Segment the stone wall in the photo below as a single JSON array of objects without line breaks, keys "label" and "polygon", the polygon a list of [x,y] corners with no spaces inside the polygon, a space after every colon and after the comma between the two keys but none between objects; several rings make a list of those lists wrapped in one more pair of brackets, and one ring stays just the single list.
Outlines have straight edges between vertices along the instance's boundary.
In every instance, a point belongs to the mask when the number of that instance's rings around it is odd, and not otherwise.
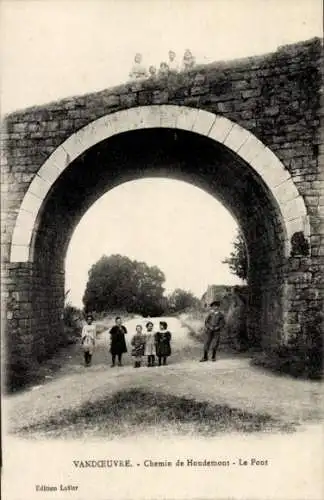
[{"label": "stone wall", "polygon": [[[50,104],[13,113],[4,120],[1,149],[2,201],[2,229],[3,315],[6,325],[9,352],[8,361],[11,366],[26,366],[27,372],[30,358],[39,361],[53,352],[53,337],[61,336],[64,280],[62,265],[63,248],[70,235],[62,212],[62,220],[51,224],[50,212],[44,214],[48,219],[46,227],[41,215],[39,222],[40,232],[35,228],[35,249],[40,241],[42,258],[25,264],[10,264],[10,245],[16,217],[25,193],[43,163],[63,141],[76,131],[101,116],[135,106],[157,104],[173,104],[199,108],[229,118],[251,132],[272,150],[285,165],[306,205],[310,224],[310,254],[297,253],[286,262],[281,252],[282,229],[270,197],[265,203],[262,191],[254,197],[255,205],[240,218],[253,255],[251,261],[259,264],[250,268],[250,279],[254,291],[251,297],[251,322],[255,323],[260,316],[263,324],[278,322],[275,331],[282,330],[285,338],[295,335],[308,335],[319,327],[310,325],[310,310],[318,323],[323,304],[324,238],[324,172],[323,157],[323,107],[322,76],[320,72],[322,52],[320,39],[314,40],[280,48],[276,53],[236,61],[216,63],[200,67],[187,74],[171,75],[168,79],[150,80],[139,83],[130,83],[92,94],[69,98]],[[54,233],[58,240],[61,253],[53,271],[50,266],[52,258]],[[235,211],[234,193],[225,187],[221,194]],[[240,197],[235,210],[244,213],[244,199]],[[276,299],[280,312],[284,302],[284,314],[277,314]],[[95,194],[86,192],[88,204]],[[279,340],[272,336],[270,342]],[[74,210],[79,211],[76,203]]]}]

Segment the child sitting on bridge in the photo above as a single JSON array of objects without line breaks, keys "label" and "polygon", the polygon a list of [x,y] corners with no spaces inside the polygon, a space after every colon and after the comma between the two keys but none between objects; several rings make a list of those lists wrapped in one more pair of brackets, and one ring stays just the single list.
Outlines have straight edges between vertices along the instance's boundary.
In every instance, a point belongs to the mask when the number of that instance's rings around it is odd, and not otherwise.
[{"label": "child sitting on bridge", "polygon": [[161,62],[158,74],[159,77],[168,77],[169,73],[169,67],[167,63],[165,62]]},{"label": "child sitting on bridge", "polygon": [[137,325],[136,328],[136,332],[131,341],[131,345],[133,346],[132,353],[132,355],[135,359],[134,368],[137,368],[141,366],[142,357],[144,356],[145,348],[145,335],[143,335],[142,330],[142,325]]},{"label": "child sitting on bridge", "polygon": [[134,62],[133,67],[132,67],[129,75],[131,80],[141,80],[145,79],[148,75],[145,67],[142,63],[142,54],[138,53],[135,55]]},{"label": "child sitting on bridge", "polygon": [[195,65],[195,57],[194,57],[189,49],[186,49],[183,58],[183,67],[184,71],[190,71]]}]

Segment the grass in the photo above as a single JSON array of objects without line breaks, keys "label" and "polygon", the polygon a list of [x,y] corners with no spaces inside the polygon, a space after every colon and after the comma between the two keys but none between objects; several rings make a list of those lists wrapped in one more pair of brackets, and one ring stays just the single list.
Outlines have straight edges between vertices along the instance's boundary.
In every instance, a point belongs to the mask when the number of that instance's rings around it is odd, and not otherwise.
[{"label": "grass", "polygon": [[43,437],[68,438],[129,436],[135,433],[152,431],[160,435],[167,434],[212,436],[224,432],[238,432],[242,433],[279,431],[284,432],[295,431],[294,427],[275,419],[265,414],[254,414],[224,405],[215,405],[208,402],[198,402],[193,399],[169,395],[164,393],[135,389],[116,392],[113,396],[107,397],[93,403],[89,402],[78,409],[70,411],[64,411],[42,422],[29,426],[22,427],[19,431],[19,436],[36,438]]}]

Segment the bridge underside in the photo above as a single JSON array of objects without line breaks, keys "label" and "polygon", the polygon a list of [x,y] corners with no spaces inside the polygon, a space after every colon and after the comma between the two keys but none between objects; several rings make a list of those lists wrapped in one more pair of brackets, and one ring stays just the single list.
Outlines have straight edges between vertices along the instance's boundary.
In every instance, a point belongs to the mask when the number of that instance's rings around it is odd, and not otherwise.
[{"label": "bridge underside", "polygon": [[[70,164],[53,186],[41,210],[33,243],[33,257],[31,262],[14,266],[13,272],[21,281],[19,289],[23,290],[26,283],[31,294],[28,300],[22,326],[31,332],[32,342],[18,343],[18,349],[26,349],[25,354],[40,361],[55,351],[62,335],[62,319],[64,303],[64,265],[67,249],[74,229],[86,211],[99,197],[120,183],[145,177],[167,177],[189,182],[218,198],[237,220],[244,234],[249,255],[249,282],[250,290],[248,331],[251,345],[269,345],[277,343],[283,332],[283,306],[285,285],[284,264],[284,232],[275,201],[262,181],[251,168],[223,145],[197,134],[173,129],[150,129],[124,133],[102,142],[87,151]],[[197,241],[197,245],[209,245],[210,241]],[[223,237],[220,231],[219,235],[210,235],[211,239]]]}]

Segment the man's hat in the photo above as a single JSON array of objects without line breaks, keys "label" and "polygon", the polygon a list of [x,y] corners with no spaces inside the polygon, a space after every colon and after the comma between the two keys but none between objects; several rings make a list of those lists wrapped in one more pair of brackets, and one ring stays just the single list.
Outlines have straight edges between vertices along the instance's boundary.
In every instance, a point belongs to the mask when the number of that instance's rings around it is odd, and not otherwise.
[{"label": "man's hat", "polygon": [[210,303],[210,307],[216,306],[220,306],[220,301],[219,300],[215,300],[217,301],[212,301],[214,302]]}]

